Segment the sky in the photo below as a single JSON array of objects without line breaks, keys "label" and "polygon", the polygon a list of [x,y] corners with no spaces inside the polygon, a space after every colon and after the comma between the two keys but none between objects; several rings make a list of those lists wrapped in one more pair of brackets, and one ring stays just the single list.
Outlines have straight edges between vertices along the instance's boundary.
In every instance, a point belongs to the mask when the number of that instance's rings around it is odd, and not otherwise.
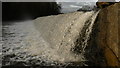
[{"label": "sky", "polygon": [[98,0],[57,0],[55,1],[62,2],[96,2]]},{"label": "sky", "polygon": [[[99,0],[55,0],[58,2],[97,2]],[[107,0],[105,1],[109,1],[111,0]],[[116,1],[120,1],[120,0],[116,0]],[[103,0],[103,1],[104,1],[105,0]]]},{"label": "sky", "polygon": [[[62,2],[96,2],[98,0],[0,0],[0,1],[5,2],[51,2],[56,1],[59,2],[57,1]],[[116,0],[116,1],[120,1],[120,0]]]}]

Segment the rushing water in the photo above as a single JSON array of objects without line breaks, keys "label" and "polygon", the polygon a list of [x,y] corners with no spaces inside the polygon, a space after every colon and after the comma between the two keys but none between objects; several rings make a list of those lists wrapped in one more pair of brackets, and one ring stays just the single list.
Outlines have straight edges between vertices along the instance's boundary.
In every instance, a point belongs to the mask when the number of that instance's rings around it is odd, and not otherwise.
[{"label": "rushing water", "polygon": [[[79,65],[87,65],[83,62],[87,60],[86,59],[84,56],[86,46],[88,45],[87,42],[89,39],[90,34],[92,30],[92,27],[97,16],[98,12],[92,11],[89,12],[77,12],[71,13],[64,15],[62,13],[62,15],[43,17],[39,18],[33,21],[17,22],[12,23],[14,24],[8,25],[3,25],[3,49],[2,47],[3,53],[3,65],[15,65],[13,64],[32,65],[36,64],[39,65],[61,65],[59,64],[66,65],[72,65],[72,63],[77,62],[79,62]],[[83,39],[80,43],[82,45],[79,45],[83,49],[79,49],[81,50],[81,53],[75,53],[73,52],[78,49],[75,48],[76,45],[77,47],[79,43],[77,44],[75,43],[78,38]]]}]

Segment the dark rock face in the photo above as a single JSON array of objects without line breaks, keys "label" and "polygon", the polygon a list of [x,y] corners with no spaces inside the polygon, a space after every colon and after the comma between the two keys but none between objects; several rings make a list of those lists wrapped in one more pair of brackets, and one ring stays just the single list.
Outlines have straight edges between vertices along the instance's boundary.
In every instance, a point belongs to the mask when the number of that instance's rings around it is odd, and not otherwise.
[{"label": "dark rock face", "polygon": [[[119,52],[120,44],[119,42],[120,38],[120,29],[119,24],[120,26],[120,19],[119,21],[120,17],[120,3],[116,3],[118,4],[115,4],[106,8],[102,9],[101,10],[98,16],[98,18],[95,23],[94,28],[95,28],[94,33],[95,31],[95,35],[94,37],[96,38],[92,39],[97,44],[94,44],[100,47],[100,49],[102,49],[104,56],[106,60],[106,64],[107,62],[106,66],[119,66],[120,62]],[[94,45],[93,43],[92,45]]]},{"label": "dark rock face", "polygon": [[57,4],[55,3],[57,2],[3,2],[2,5],[2,10],[3,18],[2,16],[4,22],[5,21],[17,20],[30,19],[34,19],[38,17],[43,16],[54,15],[59,13],[59,8]]}]

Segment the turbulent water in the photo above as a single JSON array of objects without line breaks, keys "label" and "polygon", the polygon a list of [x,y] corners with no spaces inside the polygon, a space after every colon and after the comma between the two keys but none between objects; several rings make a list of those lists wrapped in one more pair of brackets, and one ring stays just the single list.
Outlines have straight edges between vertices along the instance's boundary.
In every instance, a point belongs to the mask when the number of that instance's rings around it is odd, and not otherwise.
[{"label": "turbulent water", "polygon": [[[72,65],[72,63],[80,62],[79,63],[79,65],[87,65],[83,62],[87,60],[84,56],[86,46],[88,45],[87,42],[89,39],[90,34],[92,30],[92,27],[97,16],[98,12],[92,11],[88,12],[79,12],[69,13],[64,15],[64,14],[54,16],[42,17],[35,20],[20,22],[15,22],[11,24],[9,24],[3,25],[3,38],[2,36],[3,44],[2,50],[3,54],[3,65],[12,65],[16,64],[21,65]],[[76,41],[79,37],[85,40],[80,42],[82,44],[78,46],[82,46],[81,53],[78,54],[74,53],[74,50],[76,45]],[[84,31],[84,32],[81,31],[85,30]]]}]

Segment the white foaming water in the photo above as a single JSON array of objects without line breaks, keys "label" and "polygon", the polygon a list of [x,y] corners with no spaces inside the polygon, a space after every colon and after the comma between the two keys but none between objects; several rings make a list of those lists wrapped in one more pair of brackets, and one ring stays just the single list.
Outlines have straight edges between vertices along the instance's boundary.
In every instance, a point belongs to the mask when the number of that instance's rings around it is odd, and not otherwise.
[{"label": "white foaming water", "polygon": [[[8,49],[4,54],[4,55],[13,54],[13,52],[16,56],[15,58],[11,58],[10,62],[11,61],[15,60],[18,61],[28,61],[31,59],[35,59],[46,62],[47,63],[51,63],[56,62],[60,63],[71,62],[81,62],[86,60],[83,54],[74,54],[71,50],[73,47],[74,49],[76,39],[78,38],[81,31],[85,25],[86,24],[85,22],[89,20],[90,20],[90,24],[87,30],[85,31],[88,31],[84,34],[86,34],[84,43],[86,43],[85,45],[80,45],[83,46],[83,51],[86,46],[87,46],[87,41],[92,30],[92,26],[93,26],[95,20],[98,13],[99,12],[90,11],[92,12],[84,12],[86,13],[81,12],[77,12],[53,16],[43,17],[37,19],[33,21],[30,21],[18,23],[16,22],[15,24],[11,25],[2,26],[4,27],[2,28],[6,30],[5,33],[6,33],[11,37],[7,37],[7,42],[6,40],[4,44],[5,50]],[[38,62],[41,63],[43,62]],[[24,53],[26,54],[23,54]],[[33,57],[30,57],[31,56]]]}]

